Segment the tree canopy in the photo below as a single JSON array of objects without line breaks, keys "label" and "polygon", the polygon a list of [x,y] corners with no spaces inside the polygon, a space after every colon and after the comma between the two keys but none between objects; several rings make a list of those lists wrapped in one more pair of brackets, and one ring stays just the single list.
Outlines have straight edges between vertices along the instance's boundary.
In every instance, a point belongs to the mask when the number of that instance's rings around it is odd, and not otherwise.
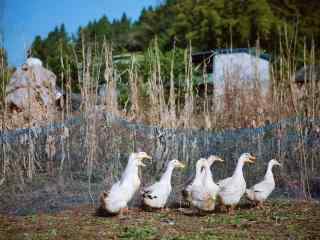
[{"label": "tree canopy", "polygon": [[320,30],[320,2],[316,0],[308,1],[308,5],[302,0],[174,0],[165,0],[159,6],[142,9],[140,16],[137,21],[133,21],[124,13],[121,18],[111,21],[104,15],[100,19],[91,21],[85,26],[80,27],[77,33],[72,36],[68,34],[63,24],[50,32],[46,38],[36,37],[32,45],[33,55],[39,57],[58,75],[61,70],[61,58],[64,62],[73,60],[75,52],[79,54],[83,42],[89,43],[94,42],[97,47],[101,46],[104,40],[112,42],[115,54],[130,52],[145,51],[156,36],[160,47],[163,52],[171,50],[175,42],[177,48],[186,48],[190,42],[194,51],[200,51],[218,48],[235,47],[244,47],[255,46],[258,38],[262,49],[272,54],[279,45],[280,38],[286,33],[293,36],[297,28],[298,44],[298,49],[302,51],[306,38],[309,45],[314,39],[315,49],[319,48]]}]

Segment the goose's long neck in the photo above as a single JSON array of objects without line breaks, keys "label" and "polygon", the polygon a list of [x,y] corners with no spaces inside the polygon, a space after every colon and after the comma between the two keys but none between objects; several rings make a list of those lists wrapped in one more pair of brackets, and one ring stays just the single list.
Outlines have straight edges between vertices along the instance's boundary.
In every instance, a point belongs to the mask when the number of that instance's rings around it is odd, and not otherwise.
[{"label": "goose's long neck", "polygon": [[122,176],[121,181],[123,181],[129,178],[133,177],[138,176],[138,167],[134,162],[129,160],[129,161],[126,167]]},{"label": "goose's long neck", "polygon": [[268,164],[268,167],[265,175],[265,179],[270,181],[274,181],[274,178],[272,170],[273,166],[272,164]]},{"label": "goose's long neck", "polygon": [[174,166],[170,165],[169,164],[165,172],[162,176],[160,180],[160,182],[167,183],[171,183],[171,179],[174,168]]},{"label": "goose's long neck", "polygon": [[202,164],[197,164],[196,167],[196,171],[195,180],[199,182],[201,181],[200,177],[201,177]]},{"label": "goose's long neck", "polygon": [[240,160],[239,159],[235,170],[232,177],[234,177],[243,176],[243,172],[242,169],[243,171],[244,162]]},{"label": "goose's long neck", "polygon": [[212,174],[210,168],[211,167],[207,164],[205,164],[204,168],[205,166],[205,175],[208,177],[212,178]]}]

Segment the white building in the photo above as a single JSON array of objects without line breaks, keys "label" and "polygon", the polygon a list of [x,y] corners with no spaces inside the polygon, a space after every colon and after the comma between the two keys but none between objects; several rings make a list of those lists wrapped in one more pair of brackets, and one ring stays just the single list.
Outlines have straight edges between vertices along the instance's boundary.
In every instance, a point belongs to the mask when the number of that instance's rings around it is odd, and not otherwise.
[{"label": "white building", "polygon": [[258,54],[255,49],[242,48],[240,49],[220,49],[213,51],[198,53],[193,54],[193,62],[196,64],[202,64],[206,61],[208,77],[208,83],[213,85],[217,95],[223,94],[226,84],[235,84],[240,87],[249,88],[256,86],[259,86],[263,94],[267,94],[271,81],[269,56],[266,54]]}]

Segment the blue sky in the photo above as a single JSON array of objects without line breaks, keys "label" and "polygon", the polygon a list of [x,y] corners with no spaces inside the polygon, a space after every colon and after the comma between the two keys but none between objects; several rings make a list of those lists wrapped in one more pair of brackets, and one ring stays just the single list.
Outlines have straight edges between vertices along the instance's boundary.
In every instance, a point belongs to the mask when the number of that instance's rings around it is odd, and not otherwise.
[{"label": "blue sky", "polygon": [[141,9],[145,6],[160,4],[161,0],[0,0],[0,7],[4,13],[0,22],[2,26],[4,34],[4,45],[8,53],[9,64],[13,66],[18,66],[24,62],[25,58],[25,49],[30,46],[35,36],[39,35],[43,37],[57,25],[64,23],[68,32],[74,33],[80,25],[86,25],[90,20],[99,19],[104,13],[111,20],[115,18],[119,18],[124,11],[131,19],[138,19]]}]

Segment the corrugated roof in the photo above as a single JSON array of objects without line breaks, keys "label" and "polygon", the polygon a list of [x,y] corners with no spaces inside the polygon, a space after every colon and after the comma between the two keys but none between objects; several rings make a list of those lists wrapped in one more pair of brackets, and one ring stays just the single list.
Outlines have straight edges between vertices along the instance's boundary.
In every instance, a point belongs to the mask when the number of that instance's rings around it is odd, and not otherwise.
[{"label": "corrugated roof", "polygon": [[198,52],[192,54],[193,57],[196,58],[201,58],[201,55],[203,58],[207,58],[210,57],[214,55],[223,54],[229,54],[242,53],[246,53],[254,56],[258,56],[263,59],[269,61],[270,61],[271,58],[269,54],[265,53],[259,53],[259,51],[255,48],[229,48],[225,49],[218,49],[206,51]]},{"label": "corrugated roof", "polygon": [[265,60],[270,61],[270,55],[266,53],[261,53],[255,48],[237,48],[233,49],[231,48],[229,49],[217,49],[214,51],[216,55],[217,54],[226,54],[243,53],[247,53],[255,56],[259,56],[261,58]]}]

